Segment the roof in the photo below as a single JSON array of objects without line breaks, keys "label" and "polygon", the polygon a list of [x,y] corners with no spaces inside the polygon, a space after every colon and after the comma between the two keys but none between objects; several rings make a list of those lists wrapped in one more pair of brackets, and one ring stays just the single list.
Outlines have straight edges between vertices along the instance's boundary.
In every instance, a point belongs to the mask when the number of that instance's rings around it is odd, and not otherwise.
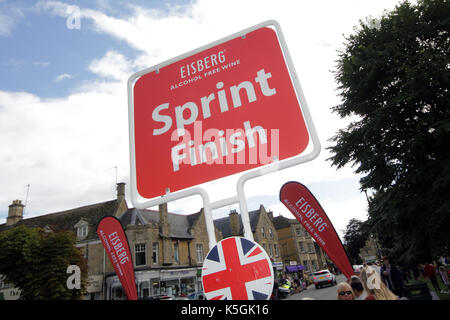
[{"label": "roof", "polygon": [[96,227],[102,217],[110,215],[114,215],[117,210],[120,203],[116,200],[112,200],[105,202],[95,204],[58,212],[25,219],[22,220],[13,225],[9,226],[5,224],[0,225],[0,232],[22,225],[31,228],[37,227],[42,228],[48,226],[54,231],[74,231],[74,226],[81,220],[86,221],[90,226],[88,234],[85,240],[97,238]]},{"label": "roof", "polygon": [[280,215],[281,216],[274,217],[273,219],[273,223],[276,229],[281,229],[285,228],[290,227],[291,224],[299,224],[299,222],[295,219],[290,219]]},{"label": "roof", "polygon": [[[214,224],[218,230],[220,230],[224,239],[225,238],[232,236],[230,224],[230,216],[214,220]],[[249,213],[250,224],[252,232],[254,232],[255,233],[261,210],[260,212],[260,209],[257,210],[251,211]],[[243,235],[243,226],[242,221],[241,214],[238,214],[239,220],[240,229],[239,230],[239,235]]]},{"label": "roof", "polygon": [[[192,214],[187,215],[168,213],[168,218],[170,226],[170,237],[174,238],[187,239],[191,239],[195,238],[191,235],[190,230],[201,215],[201,210],[200,212]],[[142,210],[134,208],[128,210],[122,214],[119,218],[124,228],[130,225],[137,225],[139,224],[144,225],[152,223],[155,224],[159,224],[159,212],[154,210]]]},{"label": "roof", "polygon": [[[43,215],[22,220],[12,226],[0,225],[0,232],[8,230],[21,225],[31,228],[37,227],[41,228],[48,227],[54,231],[73,231],[76,224],[82,220],[87,222],[89,226],[88,231],[88,235],[84,240],[88,240],[97,239],[96,226],[102,217],[115,215],[121,202],[115,200],[105,202],[81,207],[54,213]],[[201,215],[201,211],[193,214],[187,215],[168,213],[168,218],[170,226],[170,237],[182,239],[193,239],[190,230]],[[159,212],[152,210],[140,210],[133,208],[125,211],[118,217],[125,230],[128,225],[136,225],[159,224]]]}]

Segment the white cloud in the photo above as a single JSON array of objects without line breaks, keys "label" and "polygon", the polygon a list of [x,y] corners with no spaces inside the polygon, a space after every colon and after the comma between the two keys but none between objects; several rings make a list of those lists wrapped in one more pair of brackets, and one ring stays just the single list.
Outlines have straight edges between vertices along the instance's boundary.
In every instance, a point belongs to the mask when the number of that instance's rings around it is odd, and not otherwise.
[{"label": "white cloud", "polygon": [[37,61],[33,62],[33,65],[37,67],[46,67],[50,66],[50,62],[46,61],[47,62],[40,61]]},{"label": "white cloud", "polygon": [[105,56],[100,59],[96,59],[92,61],[88,68],[90,71],[96,74],[101,77],[109,78],[117,80],[127,80],[131,73],[131,63],[121,54],[117,52],[113,51],[108,51]]},{"label": "white cloud", "polygon": [[2,210],[6,209],[13,199],[20,198],[24,200],[23,188],[27,183],[31,185],[27,211],[30,214],[40,214],[69,208],[114,198],[115,166],[119,168],[119,179],[123,178],[128,172],[127,124],[122,120],[127,118],[126,104],[126,90],[123,83],[105,85],[100,83],[87,90],[57,99],[42,99],[32,94],[21,92],[13,93],[0,91],[0,143],[2,147],[0,158],[0,167],[9,169],[0,171],[0,180],[4,182],[0,187],[0,203]]},{"label": "white cloud", "polygon": [[[114,166],[118,166],[119,180],[129,182],[129,164],[126,80],[133,72],[159,63],[268,19],[277,19],[280,23],[322,144],[322,152],[315,161],[250,181],[245,186],[246,198],[259,197],[281,213],[288,214],[277,202],[278,192],[283,183],[290,180],[296,180],[306,184],[324,183],[356,177],[348,166],[338,171],[330,167],[327,139],[347,123],[330,112],[330,107],[339,103],[335,90],[336,86],[331,73],[337,58],[336,50],[342,47],[343,34],[350,35],[353,26],[367,15],[377,16],[385,9],[392,9],[397,1],[282,1],[201,0],[182,6],[168,6],[164,9],[151,9],[135,6],[129,16],[116,17],[100,11],[81,7],[81,20],[90,20],[91,24],[82,23],[82,28],[93,26],[97,32],[109,35],[140,52],[139,56],[133,59],[118,51],[106,50],[104,55],[90,62],[88,69],[99,77],[95,80],[85,82],[69,95],[54,99],[46,99],[24,92],[0,92],[0,167],[8,170],[0,170],[0,211],[4,211],[14,198],[24,199],[27,183],[31,184],[28,211],[32,214],[41,214],[115,198],[115,175]],[[338,230],[344,228],[351,217],[363,217],[365,213],[365,199],[363,195],[344,200],[332,195],[319,200]],[[207,184],[212,201],[235,195],[236,176]],[[66,18],[68,4],[56,1],[41,1],[35,6],[39,10]],[[198,196],[169,204],[169,211],[194,212],[202,206]],[[74,75],[60,74],[57,79],[68,79]],[[215,214],[222,214],[229,209],[225,208]],[[360,186],[355,182],[355,193]]]},{"label": "white cloud", "polygon": [[6,36],[11,35],[12,31],[17,24],[24,16],[23,9],[18,4],[12,3],[6,3],[0,7],[0,36]]},{"label": "white cloud", "polygon": [[72,79],[73,77],[74,76],[67,73],[64,73],[59,75],[55,78],[55,82],[60,82],[67,79]]},{"label": "white cloud", "polygon": [[0,36],[7,35],[9,35],[11,31],[14,26],[14,22],[12,18],[5,14],[1,12],[0,13]]}]

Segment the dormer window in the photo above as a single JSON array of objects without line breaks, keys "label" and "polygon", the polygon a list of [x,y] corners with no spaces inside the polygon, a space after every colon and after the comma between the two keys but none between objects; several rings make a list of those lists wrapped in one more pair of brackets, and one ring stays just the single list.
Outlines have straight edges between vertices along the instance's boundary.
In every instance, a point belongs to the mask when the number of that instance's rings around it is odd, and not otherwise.
[{"label": "dormer window", "polygon": [[89,232],[88,226],[88,222],[84,220],[81,219],[75,226],[78,240],[82,240],[86,238],[88,235],[88,230]]},{"label": "dormer window", "polygon": [[85,238],[87,236],[88,232],[88,228],[87,226],[83,226],[78,228],[77,229],[77,237],[80,238]]}]

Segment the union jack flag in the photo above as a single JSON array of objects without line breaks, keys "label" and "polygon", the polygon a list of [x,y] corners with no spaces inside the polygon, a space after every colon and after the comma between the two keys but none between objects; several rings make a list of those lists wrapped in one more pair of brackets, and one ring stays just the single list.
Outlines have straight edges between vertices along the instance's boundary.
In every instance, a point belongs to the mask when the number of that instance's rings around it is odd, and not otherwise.
[{"label": "union jack flag", "polygon": [[214,247],[209,252],[204,262],[202,272],[202,279],[205,296],[209,300],[266,300],[270,297],[272,290],[274,281],[273,276],[272,264],[266,252],[257,244],[244,238],[238,237],[231,237],[221,241]]}]

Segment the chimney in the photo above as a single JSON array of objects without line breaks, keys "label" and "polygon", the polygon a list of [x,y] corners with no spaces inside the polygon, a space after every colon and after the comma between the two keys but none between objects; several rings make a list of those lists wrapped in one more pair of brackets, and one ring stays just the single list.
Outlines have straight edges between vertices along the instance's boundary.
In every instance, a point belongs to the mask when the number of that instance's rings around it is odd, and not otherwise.
[{"label": "chimney", "polygon": [[170,227],[168,219],[168,214],[167,203],[164,203],[159,205],[158,209],[159,213],[159,226],[160,234],[164,237],[169,237],[170,233]]},{"label": "chimney", "polygon": [[117,193],[117,199],[120,200],[124,200],[125,198],[125,183],[121,182],[119,184],[118,182],[116,187]]},{"label": "chimney", "polygon": [[235,209],[232,209],[229,214],[230,222],[230,226],[231,236],[239,236],[240,226],[239,215]]},{"label": "chimney", "polygon": [[271,221],[273,221],[273,211],[268,211],[267,214]]},{"label": "chimney", "polygon": [[160,235],[162,239],[162,265],[169,265],[173,264],[173,247],[172,241],[170,235],[170,224],[168,214],[167,202],[159,205],[159,227]]},{"label": "chimney", "polygon": [[15,224],[23,219],[23,210],[24,206],[21,202],[21,200],[14,200],[12,204],[10,205],[9,206],[8,215],[6,225],[8,226],[15,225]]}]

